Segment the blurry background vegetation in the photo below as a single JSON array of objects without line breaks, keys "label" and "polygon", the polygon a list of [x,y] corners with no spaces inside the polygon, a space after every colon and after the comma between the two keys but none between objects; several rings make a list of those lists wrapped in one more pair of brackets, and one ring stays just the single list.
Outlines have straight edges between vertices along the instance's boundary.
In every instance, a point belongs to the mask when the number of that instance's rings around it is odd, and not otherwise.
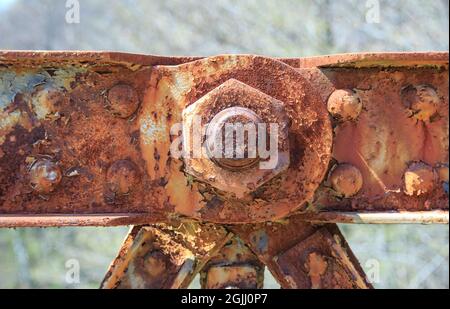
[{"label": "blurry background vegetation", "polygon": [[[337,1],[327,0],[216,0],[212,1],[192,0],[122,0],[118,1],[98,0],[80,0],[81,19],[79,24],[66,24],[66,0],[0,0],[0,49],[36,49],[113,50],[153,54],[176,55],[211,55],[223,53],[252,53],[273,56],[295,57],[333,53],[367,51],[392,51],[449,50],[449,0],[379,0],[380,23],[366,22],[367,5],[374,1],[348,0]],[[128,229],[120,228],[0,229],[0,288],[94,288],[98,286],[110,262],[115,256]],[[448,226],[371,226],[340,226],[364,268],[371,269],[374,259],[380,264],[380,281],[374,285],[379,288],[449,288],[449,230]],[[77,258],[81,267],[80,284],[70,285],[65,282],[65,262]],[[272,278],[268,276],[267,287],[278,287]]]}]

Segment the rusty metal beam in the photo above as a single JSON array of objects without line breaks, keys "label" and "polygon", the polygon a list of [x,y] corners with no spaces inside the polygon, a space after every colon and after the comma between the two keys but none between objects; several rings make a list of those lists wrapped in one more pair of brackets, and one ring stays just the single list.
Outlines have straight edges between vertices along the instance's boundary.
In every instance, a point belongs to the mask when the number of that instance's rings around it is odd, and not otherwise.
[{"label": "rusty metal beam", "polygon": [[[11,52],[0,52],[1,125],[0,130],[0,166],[2,173],[0,188],[0,225],[5,227],[18,226],[113,225],[150,223],[169,220],[173,214],[220,223],[242,223],[279,219],[294,212],[305,212],[314,220],[312,212],[413,212],[448,210],[448,117],[448,53],[365,53],[291,59],[273,59],[253,56],[187,57],[161,57],[115,53],[63,52]],[[290,119],[288,167],[273,171],[273,179],[252,172],[240,176],[250,189],[245,198],[235,199],[227,195],[228,184],[210,183],[195,176],[197,163],[176,161],[165,155],[170,140],[161,128],[182,120],[183,109],[214,98],[215,93],[226,93],[251,109],[262,111],[261,107],[253,106],[251,96],[281,101]],[[311,120],[305,110],[320,116],[315,129],[305,127]],[[250,176],[264,178],[265,182],[253,189]],[[230,175],[213,168],[214,177],[230,179]],[[198,110],[206,116],[214,111],[206,104],[207,108]],[[326,104],[332,117],[329,129],[327,111],[322,107]],[[353,107],[342,114],[343,103]],[[353,180],[351,186],[340,180]],[[244,96],[236,97],[243,90]],[[228,81],[239,80],[241,84]]]},{"label": "rusty metal beam", "polygon": [[[276,59],[296,68],[329,67],[355,67],[359,68],[364,67],[403,67],[401,66],[414,67],[420,66],[427,67],[431,66],[440,67],[447,67],[449,58],[448,52],[367,52],[365,53],[349,53],[298,58],[276,58]],[[5,51],[0,51],[0,60],[5,63],[14,64],[33,64],[33,65],[52,62],[59,63],[81,62],[86,63],[123,64],[147,66],[164,65],[176,65],[202,59],[205,57],[173,57],[126,53],[105,51],[101,52],[79,51],[16,51],[13,50]]]},{"label": "rusty metal beam", "polygon": [[[213,57],[165,57],[106,52],[0,52],[0,227],[140,225],[131,230],[102,284],[101,288],[186,288],[199,271],[204,288],[244,287],[262,288],[264,263],[284,288],[372,288],[361,267],[334,223],[362,223],[375,224],[398,223],[448,223],[449,126],[448,99],[448,53],[368,53],[285,59],[248,55],[225,55]],[[260,153],[253,157],[204,157],[188,156],[203,148],[190,138],[198,120],[209,124],[206,133],[221,140],[227,123],[258,125],[258,134],[278,132],[276,140],[277,156],[270,167],[262,168],[269,160]],[[224,153],[225,147],[205,139],[205,151]],[[246,144],[233,149],[233,154],[251,152],[248,134]],[[184,156],[175,156],[182,146]],[[259,124],[275,124],[270,129]],[[232,133],[233,144],[239,142]],[[182,142],[174,148],[174,141]]]},{"label": "rusty metal beam", "polygon": [[264,266],[248,247],[238,237],[234,236],[229,242],[225,244],[219,252],[209,260],[200,273],[200,278],[202,289],[222,289],[226,288],[253,289],[259,289],[263,288],[264,282]]},{"label": "rusty metal beam", "polygon": [[37,227],[89,227],[93,226],[106,227],[137,225],[142,225],[161,222],[165,221],[167,218],[150,214],[116,213],[104,213],[106,214],[68,215],[59,215],[55,214],[45,215],[31,215],[27,214],[23,215],[0,215],[0,228],[14,228]]},{"label": "rusty metal beam", "polygon": [[258,257],[268,268],[283,289],[298,289],[321,288],[325,289],[346,288],[367,289],[372,287],[358,261],[335,224],[315,225],[302,221],[300,216],[294,216],[280,222],[273,222],[251,226],[247,225],[230,227],[232,231],[242,238]]},{"label": "rusty metal beam", "polygon": [[223,228],[207,224],[200,224],[192,222],[180,222],[169,224],[161,224],[149,226],[138,226],[133,228],[125,240],[116,258],[112,263],[100,287],[108,290],[114,288],[121,289],[143,289],[147,288],[156,289],[165,289],[187,288],[196,275],[213,256],[231,239],[231,235]]},{"label": "rusty metal beam", "polygon": [[[281,59],[247,55],[225,55],[213,57],[165,57],[103,52],[0,52],[0,227],[99,226],[134,225],[103,281],[101,288],[186,288],[199,271],[203,288],[245,287],[262,288],[264,263],[283,288],[372,288],[363,271],[335,223],[385,224],[390,223],[448,223],[448,126],[448,53],[365,53],[289,59]],[[225,124],[276,124],[278,153],[271,168],[260,168],[267,160],[261,156],[240,158],[176,157],[172,142],[179,139],[186,154],[202,148],[189,138],[198,118],[210,124],[205,132],[221,140]],[[206,151],[214,152],[216,144],[206,141]],[[183,130],[183,136],[174,136],[174,127]],[[260,130],[268,135],[274,128]]]},{"label": "rusty metal beam", "polygon": [[[106,227],[136,225],[142,225],[164,221],[164,217],[160,218],[146,214],[106,214],[102,215],[48,215],[44,216],[40,215],[0,215],[0,228],[46,227],[84,227],[97,226]],[[438,210],[436,211],[410,212],[409,211],[397,212],[358,212],[330,211],[306,213],[300,215],[299,219],[306,222],[317,223],[334,223],[357,224],[449,224],[449,212]]]}]

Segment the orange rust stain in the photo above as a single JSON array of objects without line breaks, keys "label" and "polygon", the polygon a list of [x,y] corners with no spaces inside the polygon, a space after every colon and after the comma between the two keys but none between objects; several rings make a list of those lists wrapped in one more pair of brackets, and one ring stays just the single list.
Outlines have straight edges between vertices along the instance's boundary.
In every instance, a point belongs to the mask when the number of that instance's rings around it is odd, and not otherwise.
[{"label": "orange rust stain", "polygon": [[306,266],[309,271],[308,275],[309,275],[311,281],[311,285],[312,289],[317,289],[321,288],[321,286],[322,276],[326,273],[328,266],[328,264],[325,259],[321,255],[314,252],[308,256],[307,264]]},{"label": "orange rust stain", "polygon": [[167,195],[169,196],[169,202],[173,205],[175,205],[175,209],[177,213],[183,214],[187,216],[193,216],[202,206],[204,202],[202,195],[198,191],[196,184],[189,185],[186,178],[184,174],[180,172],[181,163],[175,163],[177,164],[172,163],[172,167],[171,176],[167,185],[166,188]]},{"label": "orange rust stain", "polygon": [[164,190],[158,198],[159,204],[163,204],[167,202],[172,205],[175,205],[177,213],[191,216],[198,211],[202,203],[202,197],[196,188],[189,185],[188,180],[182,171],[182,160],[172,157],[170,150],[172,139],[179,137],[175,135],[171,137],[171,129],[173,125],[182,122],[181,115],[182,110],[187,102],[177,100],[178,91],[184,91],[178,87],[176,78],[180,79],[184,79],[183,73],[173,74],[172,69],[168,68],[156,68],[152,77],[150,84],[150,90],[144,98],[143,105],[139,120],[141,135],[140,145],[143,157],[146,162],[146,170],[151,180],[155,180],[164,179],[167,183]]},{"label": "orange rust stain", "polygon": [[155,150],[160,146],[164,147],[165,143],[161,141],[161,136],[163,132],[159,129],[155,118],[160,116],[155,104],[156,105],[158,101],[158,94],[157,90],[158,84],[158,80],[154,74],[150,82],[149,90],[145,95],[143,99],[141,112],[138,123],[140,127],[141,136],[140,143],[140,147],[143,158],[145,160],[147,173],[151,180],[156,180],[159,175],[159,160],[154,160],[156,152]]}]

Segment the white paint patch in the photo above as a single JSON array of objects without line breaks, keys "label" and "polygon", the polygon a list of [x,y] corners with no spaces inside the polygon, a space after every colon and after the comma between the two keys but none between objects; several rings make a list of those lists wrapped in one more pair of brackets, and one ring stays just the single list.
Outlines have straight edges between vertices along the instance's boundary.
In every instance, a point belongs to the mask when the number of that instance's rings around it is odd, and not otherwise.
[{"label": "white paint patch", "polygon": [[5,137],[11,130],[19,121],[21,117],[21,112],[19,111],[15,111],[8,114],[2,113],[0,111],[0,132],[4,132],[6,134],[0,135],[0,144],[3,144],[5,140]]},{"label": "white paint patch", "polygon": [[53,107],[49,105],[48,99],[49,91],[47,90],[43,90],[35,96],[34,96],[32,100],[33,110],[39,120],[44,120],[49,115],[53,113]]},{"label": "white paint patch", "polygon": [[0,117],[0,130],[9,130],[18,123],[19,119],[20,119],[21,113],[20,111],[14,111],[5,116]]},{"label": "white paint patch", "polygon": [[141,120],[140,130],[145,145],[150,145],[159,140],[166,138],[167,124],[165,118],[162,118],[159,122],[155,122],[150,115],[148,115]]},{"label": "white paint patch", "polygon": [[186,72],[182,72],[176,71],[173,75],[173,87],[170,88],[173,97],[178,101],[182,101],[187,92],[191,90],[194,80],[193,75],[190,73]]}]

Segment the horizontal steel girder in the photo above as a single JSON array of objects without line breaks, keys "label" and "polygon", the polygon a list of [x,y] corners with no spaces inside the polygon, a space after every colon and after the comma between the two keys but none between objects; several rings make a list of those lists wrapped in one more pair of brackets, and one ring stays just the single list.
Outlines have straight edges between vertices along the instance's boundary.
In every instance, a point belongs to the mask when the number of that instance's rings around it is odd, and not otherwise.
[{"label": "horizontal steel girder", "polygon": [[[228,55],[206,58],[184,57],[165,57],[99,52],[8,52],[0,52],[0,227],[114,225],[138,225],[169,221],[176,218],[226,224],[254,223],[279,220],[292,215],[309,222],[382,223],[448,223],[448,53],[408,53],[352,54],[293,59],[278,59],[247,55]],[[173,137],[170,131],[176,123],[186,127],[193,112],[209,121],[222,110],[235,106],[245,107],[265,121],[273,120],[285,128],[278,167],[264,172],[253,170],[229,171],[206,160],[175,159],[169,154]]]}]

